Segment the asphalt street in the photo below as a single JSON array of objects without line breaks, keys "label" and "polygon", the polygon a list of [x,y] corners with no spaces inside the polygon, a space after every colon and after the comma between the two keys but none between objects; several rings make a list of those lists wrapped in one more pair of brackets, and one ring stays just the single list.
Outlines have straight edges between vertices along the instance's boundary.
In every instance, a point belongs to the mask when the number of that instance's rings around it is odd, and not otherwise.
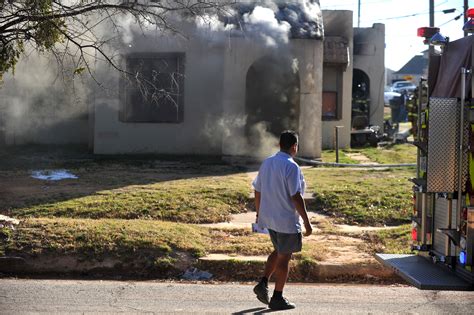
[{"label": "asphalt street", "polygon": [[[231,314],[258,314],[272,312],[255,299],[251,284],[199,284],[145,281],[141,282],[123,281],[34,280],[14,279],[0,279],[0,314],[43,313],[53,314],[64,313],[73,314],[108,313],[112,314],[123,313],[141,313],[158,314],[181,313]],[[297,303],[297,309],[286,312],[297,314],[383,314],[391,313],[432,314],[472,314],[474,307],[474,292],[430,291],[423,291],[407,286],[343,285],[321,284],[315,285],[289,284],[284,293],[293,302]]]}]

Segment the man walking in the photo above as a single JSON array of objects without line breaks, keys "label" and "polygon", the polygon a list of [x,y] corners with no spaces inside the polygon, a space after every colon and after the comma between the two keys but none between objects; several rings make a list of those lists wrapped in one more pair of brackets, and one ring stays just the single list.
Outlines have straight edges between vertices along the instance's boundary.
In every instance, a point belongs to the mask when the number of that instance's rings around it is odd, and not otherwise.
[{"label": "man walking", "polygon": [[[260,228],[267,228],[275,250],[268,257],[265,268],[264,275],[258,284],[254,287],[254,291],[259,301],[268,305],[273,310],[295,309],[295,305],[283,297],[283,289],[288,277],[289,263],[292,253],[302,251],[302,233],[300,219],[302,217],[305,228],[305,236],[309,236],[312,232],[312,227],[309,221],[303,196],[305,187],[305,181],[300,168],[292,158],[298,153],[298,137],[296,133],[290,130],[281,132],[280,139],[280,151],[263,162],[256,178],[253,183],[255,191],[255,203],[257,215],[257,221]],[[273,297],[269,301],[268,288],[268,281],[273,274],[275,278],[275,285]]]}]

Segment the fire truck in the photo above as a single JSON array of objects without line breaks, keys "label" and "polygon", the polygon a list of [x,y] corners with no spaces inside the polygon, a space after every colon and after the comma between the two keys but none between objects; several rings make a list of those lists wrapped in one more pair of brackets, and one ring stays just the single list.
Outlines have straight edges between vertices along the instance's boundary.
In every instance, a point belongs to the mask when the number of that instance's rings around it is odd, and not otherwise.
[{"label": "fire truck", "polygon": [[[420,289],[451,290],[474,290],[474,125],[474,103],[473,99],[474,83],[473,77],[474,55],[474,36],[468,36],[451,42],[440,34],[438,28],[429,27],[418,29],[418,35],[425,38],[425,43],[439,46],[435,52],[435,47],[430,48],[429,66],[427,82],[420,81],[417,109],[417,123],[414,143],[417,147],[417,164],[416,177],[412,179],[413,187],[412,249],[414,253],[410,255],[388,254],[376,254],[377,260],[390,267],[399,275],[407,281]],[[474,9],[469,9],[468,14],[469,20],[463,29],[474,33]],[[423,96],[423,86],[427,86],[427,93]]]}]

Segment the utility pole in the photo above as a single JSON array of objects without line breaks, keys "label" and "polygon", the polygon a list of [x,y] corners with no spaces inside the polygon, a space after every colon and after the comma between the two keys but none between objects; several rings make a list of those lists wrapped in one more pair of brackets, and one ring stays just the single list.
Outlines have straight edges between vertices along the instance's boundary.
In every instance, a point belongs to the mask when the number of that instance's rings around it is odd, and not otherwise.
[{"label": "utility pole", "polygon": [[[429,25],[430,27],[434,27],[435,26],[434,17],[434,0],[429,0]],[[434,47],[431,45],[429,45],[429,56],[433,55],[434,53]]]},{"label": "utility pole", "polygon": [[358,28],[360,28],[360,24],[361,8],[361,0],[358,0]]},{"label": "utility pole", "polygon": [[434,27],[434,0],[429,0],[429,25],[430,27]]},{"label": "utility pole", "polygon": [[[467,15],[467,11],[469,7],[468,2],[468,0],[464,0],[464,24],[462,25],[466,24],[466,23],[468,19]],[[468,32],[466,31],[464,31],[464,37],[468,36]]]}]

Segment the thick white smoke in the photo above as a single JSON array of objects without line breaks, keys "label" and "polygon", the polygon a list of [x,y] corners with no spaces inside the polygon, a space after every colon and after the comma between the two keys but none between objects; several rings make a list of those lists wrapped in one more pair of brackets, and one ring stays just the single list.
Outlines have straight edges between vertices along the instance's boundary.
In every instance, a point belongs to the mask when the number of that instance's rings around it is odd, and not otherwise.
[{"label": "thick white smoke", "polygon": [[278,151],[278,138],[276,137],[267,130],[267,126],[265,122],[259,122],[249,127],[249,134],[245,135],[239,132],[245,128],[247,124],[247,117],[244,115],[228,116],[217,119],[209,117],[206,123],[203,131],[203,135],[207,139],[216,141],[217,146],[221,141],[233,143],[225,154],[232,155],[236,155],[253,157],[262,160],[267,157]]},{"label": "thick white smoke", "polygon": [[289,36],[291,27],[289,23],[284,21],[280,22],[275,18],[275,12],[271,9],[258,6],[250,13],[243,14],[243,20],[246,26],[246,33],[255,36],[261,37],[267,46],[276,46],[280,43],[286,44],[289,40]]},{"label": "thick white smoke", "polygon": [[[90,90],[79,80],[89,76],[87,69],[83,69],[81,73],[73,74],[77,66],[69,62],[63,70],[56,66],[56,59],[33,53],[29,58],[18,65],[15,76],[7,76],[0,93],[5,96],[3,106],[8,108],[8,128],[20,135],[34,134],[37,128],[45,127],[86,115],[88,111],[87,102]],[[184,37],[200,36],[204,39],[215,41],[228,40],[229,36],[246,36],[273,47],[287,44],[291,36],[312,37],[321,36],[322,27],[321,14],[318,3],[310,0],[288,1],[239,1],[235,7],[226,9],[223,15],[209,12],[196,16],[166,15],[171,27],[183,32]],[[83,33],[90,39],[92,33],[101,41],[110,43],[100,47],[116,62],[122,53],[126,53],[128,48],[133,47],[137,36],[144,36],[151,39],[149,47],[140,47],[144,52],[150,47],[160,45],[158,38],[162,30],[157,29],[145,20],[138,22],[130,15],[121,15],[114,23],[104,22],[95,26],[91,33]],[[252,139],[258,139],[260,145],[252,146],[244,136],[235,138],[236,144],[236,154],[252,155],[262,157],[267,156],[275,150],[277,139],[267,131],[265,123],[259,123],[249,128]],[[206,126],[205,135],[222,134],[226,137],[235,137],[230,126],[243,129],[247,122],[245,117],[223,117],[212,127]],[[92,54],[83,56],[89,63],[92,73],[101,73],[104,67],[112,68],[99,53],[88,50]],[[103,84],[107,79],[99,76],[97,81],[113,91],[116,87]],[[67,72],[67,83],[63,82],[61,71]],[[91,16],[91,25],[100,20]],[[297,70],[297,62],[292,65]],[[77,50],[72,50],[78,57]],[[95,86],[95,82],[90,83]]]},{"label": "thick white smoke", "polygon": [[[40,54],[32,52],[29,56],[22,59],[17,66],[14,75],[6,74],[5,81],[0,90],[2,101],[2,110],[5,115],[4,127],[5,127],[8,144],[21,144],[33,142],[45,143],[66,142],[78,143],[85,140],[87,136],[87,100],[89,89],[79,76],[73,75],[73,71],[62,71],[58,65],[57,60],[45,54]],[[73,69],[72,65],[66,63],[64,67]]]},{"label": "thick white smoke", "polygon": [[291,37],[300,38],[321,38],[323,29],[322,22],[322,14],[318,2],[309,0],[281,1],[261,0],[263,1],[237,1],[236,5],[225,10],[225,13],[213,14],[207,13],[203,16],[196,16],[196,23],[199,33],[208,35],[212,34],[211,37],[216,37],[224,33],[228,36],[240,36],[239,33],[247,37],[263,40],[263,43],[270,47],[287,44]]}]

